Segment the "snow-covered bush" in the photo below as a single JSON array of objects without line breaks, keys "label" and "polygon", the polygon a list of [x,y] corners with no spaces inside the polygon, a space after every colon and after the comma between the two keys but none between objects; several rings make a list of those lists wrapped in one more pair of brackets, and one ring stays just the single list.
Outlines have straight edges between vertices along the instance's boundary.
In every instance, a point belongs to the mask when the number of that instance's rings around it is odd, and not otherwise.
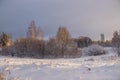
[{"label": "snow-covered bush", "polygon": [[94,44],[90,46],[88,46],[88,47],[83,49],[82,51],[82,55],[85,56],[95,56],[105,54],[106,52],[103,47],[95,44]]}]

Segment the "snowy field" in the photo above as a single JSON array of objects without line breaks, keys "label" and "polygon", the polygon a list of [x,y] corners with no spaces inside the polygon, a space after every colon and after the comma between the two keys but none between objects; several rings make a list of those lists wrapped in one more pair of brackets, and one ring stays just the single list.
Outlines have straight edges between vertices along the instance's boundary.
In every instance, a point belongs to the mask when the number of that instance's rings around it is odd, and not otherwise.
[{"label": "snowy field", "polygon": [[0,57],[0,72],[4,72],[4,74],[6,74],[8,80],[120,80],[120,57],[114,55],[112,51],[110,51],[109,54],[95,57],[86,57],[74,59],[29,59],[13,58],[7,57],[9,58],[4,57]]}]

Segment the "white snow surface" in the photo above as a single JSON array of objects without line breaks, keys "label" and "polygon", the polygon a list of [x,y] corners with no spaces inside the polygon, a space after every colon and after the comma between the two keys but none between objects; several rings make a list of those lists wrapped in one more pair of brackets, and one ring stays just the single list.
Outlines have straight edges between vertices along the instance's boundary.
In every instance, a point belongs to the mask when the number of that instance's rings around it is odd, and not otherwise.
[{"label": "white snow surface", "polygon": [[7,80],[120,80],[120,57],[119,57],[115,55],[109,55],[114,53],[108,49],[110,54],[99,56],[84,57],[80,58],[72,59],[38,59],[20,58],[2,57],[0,57],[0,72],[5,72],[3,73],[7,76]]}]

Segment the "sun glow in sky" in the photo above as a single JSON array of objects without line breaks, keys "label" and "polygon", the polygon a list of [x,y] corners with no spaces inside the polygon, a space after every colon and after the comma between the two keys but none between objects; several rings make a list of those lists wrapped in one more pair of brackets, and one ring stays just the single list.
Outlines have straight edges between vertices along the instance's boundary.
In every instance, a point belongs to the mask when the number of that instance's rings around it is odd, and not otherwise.
[{"label": "sun glow in sky", "polygon": [[105,38],[107,39],[111,39],[113,31],[116,30],[120,29],[120,1],[118,0],[0,0],[0,32],[6,32],[12,35],[14,37],[12,38],[22,37],[26,36],[26,32],[29,25],[32,20],[35,20],[36,24],[36,26],[41,26],[42,30],[43,28],[44,35],[45,37],[54,36],[55,36],[57,30],[60,25],[66,26],[70,32],[72,36],[72,37],[87,36],[95,40],[99,40],[100,38],[100,34],[103,33],[105,34]]}]

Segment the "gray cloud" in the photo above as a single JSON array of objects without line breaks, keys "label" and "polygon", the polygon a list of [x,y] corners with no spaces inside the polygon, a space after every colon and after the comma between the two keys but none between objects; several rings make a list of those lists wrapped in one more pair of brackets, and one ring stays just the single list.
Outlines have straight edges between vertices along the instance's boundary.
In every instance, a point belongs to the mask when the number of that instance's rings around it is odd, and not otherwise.
[{"label": "gray cloud", "polygon": [[43,30],[45,36],[54,36],[56,32],[59,25],[62,25],[67,26],[72,36],[75,37],[81,36],[83,35],[91,37],[93,39],[99,39],[100,32],[105,34],[107,39],[109,39],[112,37],[112,33],[114,30],[118,30],[120,26],[120,1],[118,0],[0,0],[0,32],[4,31],[10,33],[14,38],[18,37],[25,36],[25,33],[31,21],[31,20],[35,20],[37,26],[41,26],[41,27]]}]

